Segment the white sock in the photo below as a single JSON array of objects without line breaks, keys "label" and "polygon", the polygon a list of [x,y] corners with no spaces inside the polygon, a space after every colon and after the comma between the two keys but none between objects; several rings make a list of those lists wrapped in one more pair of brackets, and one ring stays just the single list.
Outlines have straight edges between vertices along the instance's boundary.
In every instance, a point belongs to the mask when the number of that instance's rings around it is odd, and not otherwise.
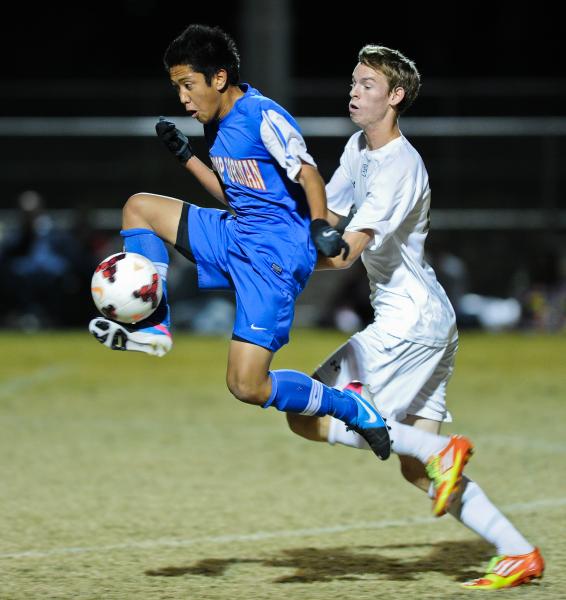
[{"label": "white sock", "polygon": [[337,443],[354,448],[369,450],[369,446],[365,440],[357,433],[351,430],[348,431],[344,422],[334,417],[330,417],[330,422],[328,434],[328,442],[333,445]]},{"label": "white sock", "polygon": [[[449,443],[449,437],[433,434],[411,426],[388,420],[388,424],[391,428],[390,433],[392,441],[392,449],[396,454],[414,457],[425,464],[432,455],[437,453]],[[345,423],[331,416],[328,437],[328,443],[333,444],[339,443],[351,447],[362,449],[369,449],[368,445],[360,435],[353,431],[347,431]]]},{"label": "white sock", "polygon": [[448,512],[458,520],[496,547],[498,555],[521,555],[531,552],[534,548],[511,523],[491,502],[479,486],[473,481],[464,476],[462,483],[464,487],[460,502],[454,502]]},{"label": "white sock", "polygon": [[431,433],[415,427],[397,422],[389,419],[387,423],[391,428],[389,433],[392,441],[392,449],[396,454],[414,457],[425,465],[431,456],[440,452],[449,442],[449,437]]},{"label": "white sock", "polygon": [[[514,556],[530,553],[534,548],[488,498],[480,487],[473,481],[464,476],[462,481],[463,489],[460,502],[454,502],[448,512],[463,524],[496,547],[498,554]],[[431,455],[439,452],[448,442],[449,438],[429,433],[410,426],[391,421],[391,435],[393,442],[392,448],[396,453],[411,456],[425,463]],[[328,437],[329,444],[337,443],[360,449],[370,449],[362,437],[353,431],[346,431],[346,425],[341,421],[331,416]],[[428,493],[429,497],[434,498],[434,487],[431,483]]]}]

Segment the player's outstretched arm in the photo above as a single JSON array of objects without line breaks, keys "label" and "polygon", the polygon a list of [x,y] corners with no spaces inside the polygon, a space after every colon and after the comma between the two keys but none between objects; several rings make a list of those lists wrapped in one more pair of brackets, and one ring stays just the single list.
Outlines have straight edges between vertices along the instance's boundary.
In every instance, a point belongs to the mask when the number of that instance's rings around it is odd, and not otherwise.
[{"label": "player's outstretched arm", "polygon": [[319,255],[315,269],[316,270],[342,269],[350,267],[359,257],[368,244],[373,240],[374,235],[372,230],[363,230],[359,231],[348,231],[344,233],[343,240],[349,245],[349,252],[346,256],[342,255],[333,257],[327,257]]},{"label": "player's outstretched arm", "polygon": [[303,188],[309,205],[312,221],[319,219],[326,219],[327,215],[326,196],[324,182],[316,167],[303,162],[302,166],[296,178],[298,182]]},{"label": "player's outstretched arm", "polygon": [[317,169],[313,166],[304,162],[297,177],[297,180],[303,188],[309,205],[311,216],[311,234],[314,243],[319,253],[327,257],[337,256],[343,253],[344,258],[347,257],[349,250],[347,243],[343,240],[339,232],[331,226],[327,220],[328,213],[326,203],[326,195],[324,182]]},{"label": "player's outstretched arm", "polygon": [[347,226],[352,219],[356,211],[352,209],[348,215],[344,216],[338,214],[334,212],[327,208],[327,215],[326,219],[331,226],[336,229],[339,233],[343,235]]},{"label": "player's outstretched arm", "polygon": [[221,184],[218,175],[197,157],[193,155],[188,161],[185,166],[188,171],[193,174],[205,189],[209,193],[216,199],[227,206],[228,202],[226,198]]},{"label": "player's outstretched arm", "polygon": [[156,133],[168,149],[179,161],[199,182],[212,196],[224,204],[228,204],[221,184],[214,171],[194,155],[190,142],[187,136],[180,131],[173,122],[168,120],[161,116],[156,126]]}]

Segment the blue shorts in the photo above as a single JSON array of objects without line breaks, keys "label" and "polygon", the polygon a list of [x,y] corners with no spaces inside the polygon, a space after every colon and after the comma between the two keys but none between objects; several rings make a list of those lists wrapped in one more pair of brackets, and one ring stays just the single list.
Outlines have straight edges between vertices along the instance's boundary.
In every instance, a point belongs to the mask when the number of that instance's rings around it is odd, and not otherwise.
[{"label": "blue shorts", "polygon": [[[235,219],[228,211],[204,208],[184,203],[175,246],[183,254],[197,265],[199,288],[213,290],[233,289],[236,297],[236,314],[233,332],[233,339],[249,342],[275,352],[289,341],[289,333],[293,322],[295,301],[309,278],[290,285],[278,272],[278,265],[271,265],[261,260],[252,260],[253,250],[246,248],[246,241],[236,236],[234,231]],[[314,259],[312,255],[308,259],[311,275],[314,266]]]}]

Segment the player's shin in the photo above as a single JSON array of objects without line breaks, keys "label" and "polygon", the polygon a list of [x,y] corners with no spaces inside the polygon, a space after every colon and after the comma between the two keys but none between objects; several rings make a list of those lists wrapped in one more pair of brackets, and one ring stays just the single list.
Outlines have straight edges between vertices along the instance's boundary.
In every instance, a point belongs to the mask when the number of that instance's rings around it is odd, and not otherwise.
[{"label": "player's shin", "polygon": [[[425,465],[430,457],[444,448],[449,441],[448,437],[434,434],[388,419],[392,449],[396,454],[415,458]],[[361,449],[368,449],[367,445],[359,435],[348,429],[344,423],[332,417],[329,429],[328,442],[333,445],[340,444]]]},{"label": "player's shin", "polygon": [[291,370],[277,370],[269,372],[272,386],[270,397],[262,407],[267,408],[272,406],[281,411],[298,413],[313,416],[333,415],[342,421],[353,419],[357,413],[357,407],[355,401],[338,390],[327,386],[303,373]]},{"label": "player's shin", "polygon": [[464,476],[461,495],[458,502],[454,503],[447,511],[474,532],[495,546],[499,555],[521,555],[532,552],[534,548],[526,539],[490,500],[478,484]]},{"label": "player's shin", "polygon": [[153,262],[161,278],[163,287],[163,297],[159,307],[152,316],[152,321],[155,321],[168,328],[170,327],[170,314],[167,296],[167,275],[169,263],[169,255],[166,247],[163,241],[152,230],[143,228],[133,228],[123,230],[119,233],[124,239],[124,250],[127,252],[134,252],[143,255]]},{"label": "player's shin", "polygon": [[391,446],[388,429],[383,419],[375,407],[352,390],[340,390],[329,387],[303,373],[289,370],[269,371],[272,385],[271,394],[263,408],[273,406],[281,411],[300,413],[304,415],[319,416],[330,415],[341,421],[364,438],[377,456],[384,461],[389,457]]},{"label": "player's shin", "polygon": [[345,423],[331,416],[328,428],[328,434],[327,439],[328,443],[332,445],[339,444],[358,449],[370,450],[369,446],[362,436],[347,427]]}]

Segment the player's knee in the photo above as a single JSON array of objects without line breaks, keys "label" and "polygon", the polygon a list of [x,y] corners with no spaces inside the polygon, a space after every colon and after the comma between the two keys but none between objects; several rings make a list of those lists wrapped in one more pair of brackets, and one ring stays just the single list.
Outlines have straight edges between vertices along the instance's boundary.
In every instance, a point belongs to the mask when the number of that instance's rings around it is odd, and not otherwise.
[{"label": "player's knee", "polygon": [[243,402],[256,405],[262,405],[268,400],[264,389],[253,382],[233,375],[228,375],[226,382],[229,390],[234,397]]},{"label": "player's knee", "polygon": [[408,482],[425,491],[427,491],[430,483],[425,470],[424,466],[421,462],[414,458],[406,456],[400,456],[400,466],[402,475]]},{"label": "player's knee", "polygon": [[124,223],[130,223],[130,226],[134,226],[147,225],[149,208],[151,204],[151,200],[146,193],[136,193],[129,197],[123,208],[122,214]]}]

